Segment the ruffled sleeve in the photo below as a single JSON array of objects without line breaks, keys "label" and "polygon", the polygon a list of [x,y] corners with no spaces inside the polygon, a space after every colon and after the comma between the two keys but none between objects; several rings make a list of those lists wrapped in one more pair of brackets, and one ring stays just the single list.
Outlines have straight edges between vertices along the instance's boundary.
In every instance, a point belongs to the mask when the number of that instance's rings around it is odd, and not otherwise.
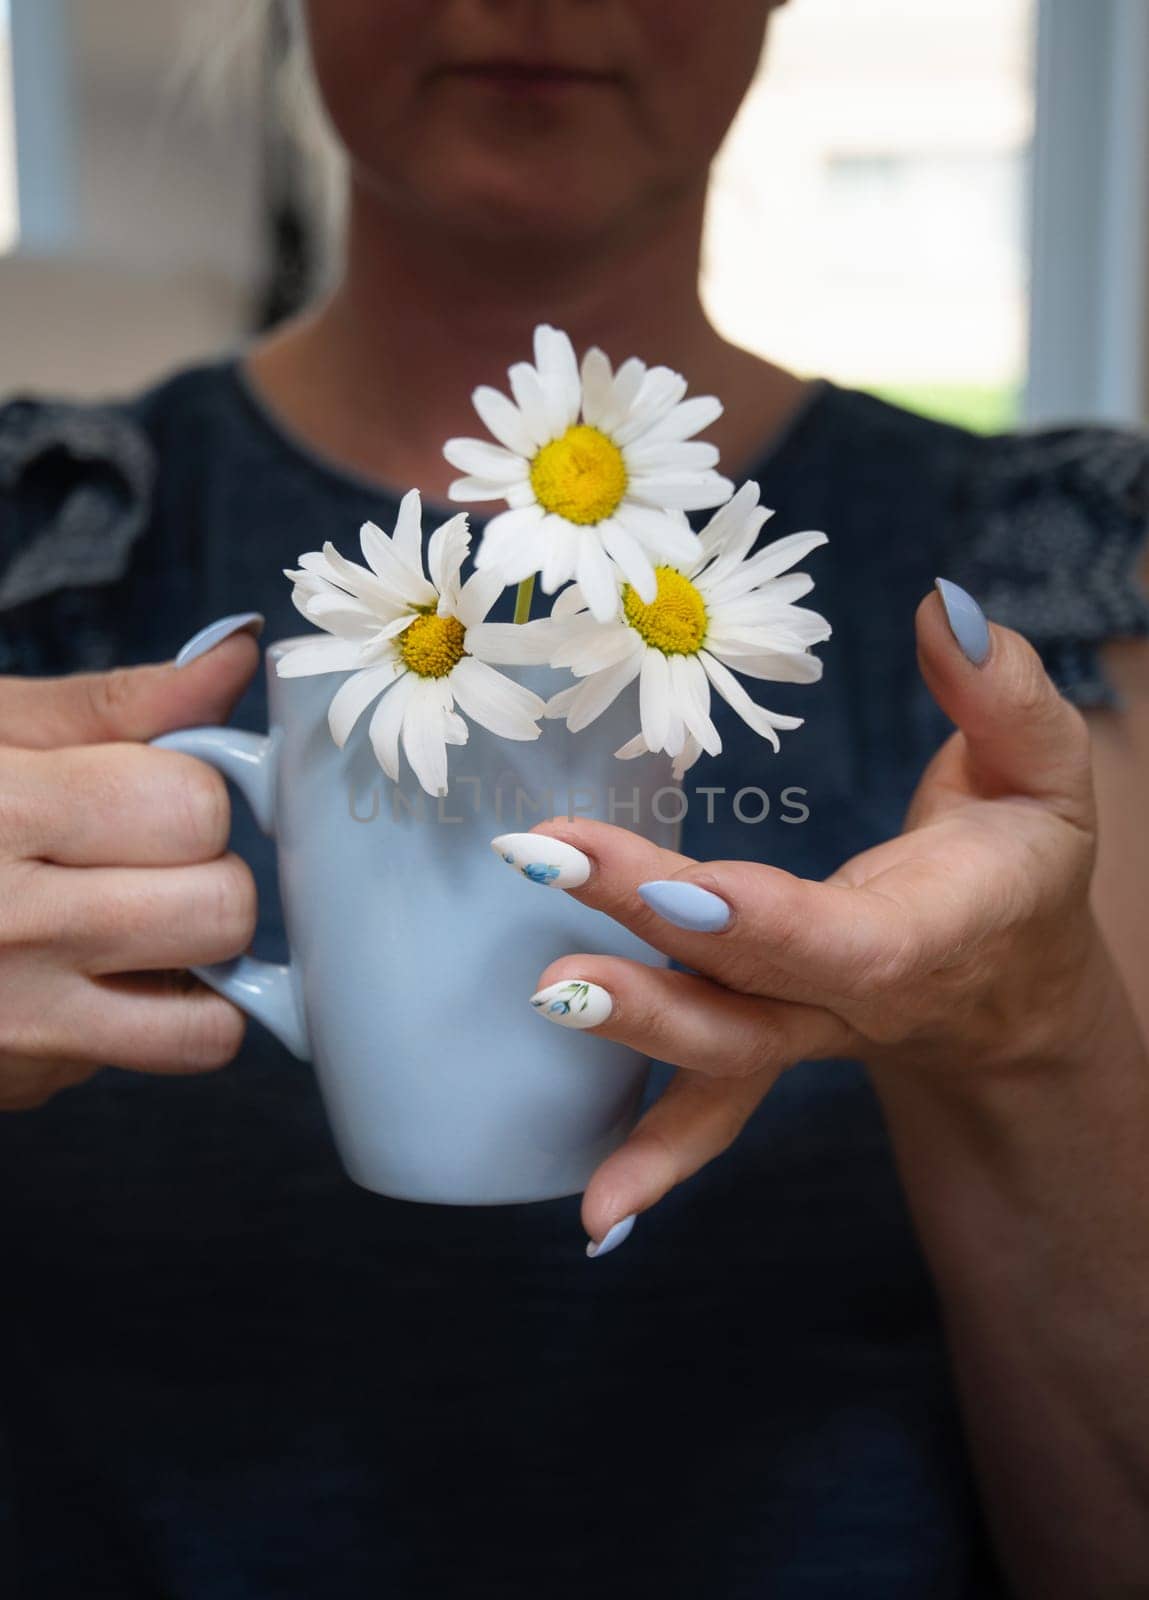
[{"label": "ruffled sleeve", "polygon": [[148,523],[155,473],[153,448],[147,434],[126,412],[110,407],[17,398],[0,407],[0,670],[38,672],[103,666],[115,658],[116,646],[109,623],[112,586],[128,571],[133,547]]},{"label": "ruffled sleeve", "polygon": [[1101,428],[1074,428],[980,440],[976,458],[960,475],[955,545],[949,553],[950,575],[975,595],[991,619],[1018,630],[1036,647],[1060,692],[1081,707],[1122,706],[1122,699],[1104,669],[1099,646],[1109,639],[1149,635],[1149,593],[1139,569],[1149,537],[1149,438],[1130,432]]}]

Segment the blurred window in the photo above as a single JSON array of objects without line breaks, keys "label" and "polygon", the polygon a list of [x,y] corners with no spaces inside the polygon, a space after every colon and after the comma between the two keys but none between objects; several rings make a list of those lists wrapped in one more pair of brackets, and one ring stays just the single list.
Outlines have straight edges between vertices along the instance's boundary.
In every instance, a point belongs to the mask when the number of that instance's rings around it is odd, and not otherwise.
[{"label": "blurred window", "polygon": [[1028,184],[1034,108],[1032,46],[1034,0],[830,0],[794,0],[775,15],[768,54],[717,163],[707,229],[703,285],[710,314],[728,338],[793,368],[883,393],[913,407],[976,427],[1005,427],[1017,419],[1025,375],[1028,316]]},{"label": "blurred window", "polygon": [[18,235],[18,214],[9,17],[9,0],[0,0],[0,254],[10,251],[15,245]]}]

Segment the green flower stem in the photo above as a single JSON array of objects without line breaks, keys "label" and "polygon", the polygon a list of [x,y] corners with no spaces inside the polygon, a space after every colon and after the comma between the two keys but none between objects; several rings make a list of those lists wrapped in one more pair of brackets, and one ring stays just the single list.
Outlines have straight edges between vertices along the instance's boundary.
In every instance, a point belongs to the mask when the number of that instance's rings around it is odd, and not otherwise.
[{"label": "green flower stem", "polygon": [[513,620],[516,624],[528,622],[536,575],[532,575],[518,584],[517,588]]}]

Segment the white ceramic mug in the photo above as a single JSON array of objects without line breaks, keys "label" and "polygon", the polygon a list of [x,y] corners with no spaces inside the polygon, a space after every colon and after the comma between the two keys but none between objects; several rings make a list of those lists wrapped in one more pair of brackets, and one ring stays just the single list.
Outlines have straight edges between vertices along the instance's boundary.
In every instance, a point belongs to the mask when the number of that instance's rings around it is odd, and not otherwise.
[{"label": "white ceramic mug", "polygon": [[[665,958],[617,924],[554,888],[537,886],[499,861],[489,844],[500,833],[527,830],[548,816],[574,813],[616,822],[670,849],[677,845],[676,799],[665,755],[620,762],[612,755],[639,727],[635,684],[590,728],[572,735],[561,720],[546,720],[539,741],[513,743],[473,727],[469,744],[451,752],[450,795],[437,801],[425,795],[407,767],[396,785],[379,770],[362,718],[342,751],[330,736],[326,709],[346,673],[280,679],[274,662],[296,640],[280,640],[267,649],[270,731],[264,736],[227,728],[189,728],[152,741],[205,759],[237,783],[277,846],[280,886],[291,959],[285,967],[249,956],[197,971],[204,980],[271,1029],[293,1054],[313,1061],[340,1154],[350,1177],[373,1191],[405,1200],[477,1205],[543,1200],[577,1193],[634,1124],[650,1064],[617,1042],[549,1025],[528,1004],[544,966],[565,953],[605,953],[663,965]],[[541,692],[554,691],[556,674],[512,668],[512,676]]]}]

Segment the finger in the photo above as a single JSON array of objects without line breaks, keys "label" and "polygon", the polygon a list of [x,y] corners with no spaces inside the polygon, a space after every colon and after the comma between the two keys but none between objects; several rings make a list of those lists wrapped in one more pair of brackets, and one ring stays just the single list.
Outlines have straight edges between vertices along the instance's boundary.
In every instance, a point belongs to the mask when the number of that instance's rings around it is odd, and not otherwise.
[{"label": "finger", "polygon": [[47,1062],[28,1057],[15,1057],[6,1055],[0,1061],[0,1113],[38,1109],[63,1090],[91,1077],[96,1070],[92,1063],[75,1060],[60,1060]]},{"label": "finger", "polygon": [[0,744],[39,749],[125,740],[144,741],[171,729],[225,721],[259,661],[259,649],[249,631],[230,636],[188,665],[176,668],[174,662],[52,678],[0,677]]},{"label": "finger", "polygon": [[63,992],[53,1017],[45,1026],[40,1050],[53,1057],[66,1054],[99,1066],[110,1065],[147,1073],[182,1075],[214,1070],[232,1061],[243,1043],[247,1020],[235,1006],[199,982],[189,990],[182,975],[146,973],[76,980]]},{"label": "finger", "polygon": [[[576,955],[553,962],[541,975],[533,1002],[541,1017],[564,1027],[581,1027],[582,1016],[601,1018],[585,1031],[620,1042],[642,1054],[712,1078],[741,1078],[779,1072],[796,1061],[848,1054],[857,1037],[847,1023],[826,1010],[733,993],[702,977],[613,957]],[[580,1011],[581,992],[572,1009],[568,997],[584,984],[593,986],[588,1009]]]},{"label": "finger", "polygon": [[1088,726],[1080,711],[1060,694],[1046,672],[1038,653],[1019,632],[989,622],[968,592],[942,578],[939,589],[923,598],[915,615],[919,667],[933,698],[964,735],[966,771],[973,791],[989,799],[1008,794],[1034,797],[1073,823],[1092,830],[1094,819]]},{"label": "finger", "polygon": [[258,896],[250,868],[233,852],[206,864],[168,868],[90,868],[83,871],[51,867],[41,870],[48,882],[33,886],[37,903],[21,918],[34,939],[64,944],[79,970],[90,975],[148,971],[195,966],[232,958],[250,946],[257,920]]},{"label": "finger", "polygon": [[212,860],[226,849],[232,815],[225,781],[215,770],[187,755],[126,743],[68,747],[50,751],[7,750],[0,765],[0,849],[69,866],[183,865]]},{"label": "finger", "polygon": [[753,1076],[719,1079],[679,1070],[658,1099],[648,1108],[626,1140],[595,1170],[584,1193],[581,1209],[582,1222],[591,1238],[599,1242],[619,1220],[647,1209],[730,1146],[778,1077],[772,1068]]},{"label": "finger", "polygon": [[[777,867],[739,861],[696,863],[673,852],[663,850],[625,829],[587,820],[552,819],[531,832],[564,841],[586,854],[591,871],[583,884],[565,891],[619,922],[655,948],[731,990],[812,1004],[824,1004],[865,993],[868,982],[880,979],[912,937],[910,917],[900,902],[864,887],[802,879]],[[690,914],[690,897],[710,915]],[[675,889],[659,892],[659,886],[670,883]],[[711,931],[695,931],[703,920]]]}]

